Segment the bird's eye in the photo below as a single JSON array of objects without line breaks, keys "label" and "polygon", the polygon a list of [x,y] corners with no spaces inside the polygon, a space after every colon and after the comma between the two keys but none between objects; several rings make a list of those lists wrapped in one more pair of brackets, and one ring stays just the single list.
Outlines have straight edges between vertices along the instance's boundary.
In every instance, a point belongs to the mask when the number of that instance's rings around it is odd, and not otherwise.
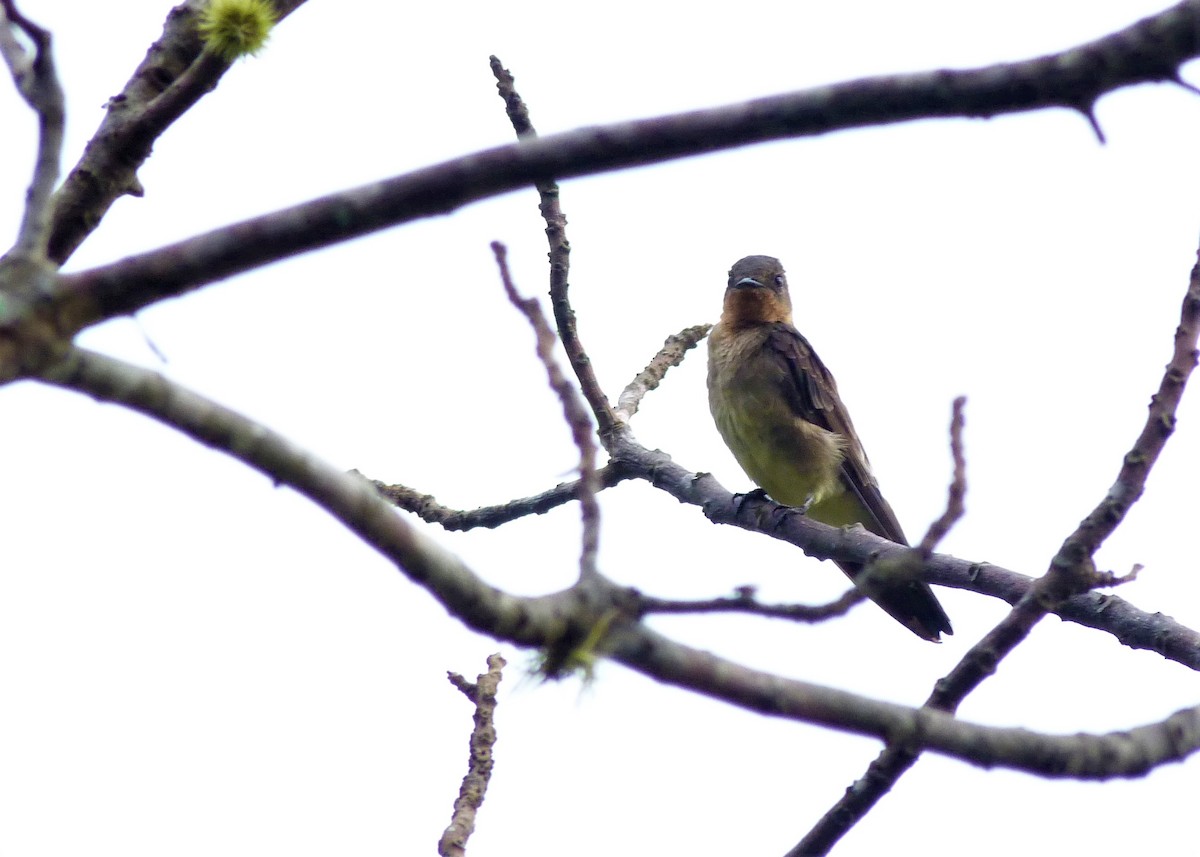
[{"label": "bird's eye", "polygon": [[785,279],[783,274],[777,274],[774,278],[774,283],[776,287],[783,287],[785,283]]}]

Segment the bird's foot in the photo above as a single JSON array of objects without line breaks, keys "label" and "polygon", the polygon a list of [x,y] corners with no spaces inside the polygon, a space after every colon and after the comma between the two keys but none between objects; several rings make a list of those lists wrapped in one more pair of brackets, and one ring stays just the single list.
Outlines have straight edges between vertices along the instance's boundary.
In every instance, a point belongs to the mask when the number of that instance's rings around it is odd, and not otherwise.
[{"label": "bird's foot", "polygon": [[756,488],[749,492],[742,494],[735,494],[733,500],[737,513],[741,515],[744,505],[747,501],[757,501],[755,502],[769,501],[770,499],[764,489]]}]

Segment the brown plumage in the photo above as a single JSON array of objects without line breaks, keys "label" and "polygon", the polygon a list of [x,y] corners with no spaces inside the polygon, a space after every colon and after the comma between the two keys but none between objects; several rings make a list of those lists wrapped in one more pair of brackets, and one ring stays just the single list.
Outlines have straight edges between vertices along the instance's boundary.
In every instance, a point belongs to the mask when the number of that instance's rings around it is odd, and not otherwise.
[{"label": "brown plumage", "polygon": [[[719,432],[748,476],[778,503],[807,508],[807,516],[833,526],[857,524],[896,543],[908,544],[896,516],[880,492],[866,456],[831,374],[792,323],[792,308],[783,269],[777,258],[751,255],[738,261],[730,271],[721,320],[710,333],[708,383],[710,406]],[[870,597],[896,619],[922,638],[939,642],[941,633],[952,634],[949,620],[927,583],[915,580],[871,585]],[[839,567],[854,581],[862,571],[862,564],[838,562]]]}]

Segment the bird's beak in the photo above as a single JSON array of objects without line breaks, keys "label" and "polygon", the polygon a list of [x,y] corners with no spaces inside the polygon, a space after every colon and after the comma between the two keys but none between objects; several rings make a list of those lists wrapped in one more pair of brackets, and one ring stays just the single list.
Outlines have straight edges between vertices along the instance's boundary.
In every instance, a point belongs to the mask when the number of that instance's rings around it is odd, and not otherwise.
[{"label": "bird's beak", "polygon": [[748,288],[762,287],[761,283],[753,278],[749,277],[745,277],[730,286],[735,289]]}]

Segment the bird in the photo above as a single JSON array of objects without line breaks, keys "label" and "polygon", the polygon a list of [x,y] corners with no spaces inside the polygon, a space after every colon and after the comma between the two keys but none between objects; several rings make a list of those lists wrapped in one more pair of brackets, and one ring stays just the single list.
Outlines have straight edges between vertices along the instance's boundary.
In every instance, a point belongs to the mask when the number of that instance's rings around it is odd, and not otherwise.
[{"label": "bird", "polygon": [[[708,336],[708,390],[710,409],[719,433],[748,477],[777,503],[801,508],[812,519],[834,526],[862,525],[866,530],[904,546],[908,543],[896,515],[882,495],[847,410],[839,396],[834,378],[794,323],[786,274],[778,258],[755,254],[736,261],[729,273],[721,317]],[[940,634],[953,634],[950,620],[927,583],[910,578],[888,580],[884,577],[863,587],[868,596],[905,627],[926,641],[941,642]],[[863,564],[834,560],[852,580],[858,582]]]}]

